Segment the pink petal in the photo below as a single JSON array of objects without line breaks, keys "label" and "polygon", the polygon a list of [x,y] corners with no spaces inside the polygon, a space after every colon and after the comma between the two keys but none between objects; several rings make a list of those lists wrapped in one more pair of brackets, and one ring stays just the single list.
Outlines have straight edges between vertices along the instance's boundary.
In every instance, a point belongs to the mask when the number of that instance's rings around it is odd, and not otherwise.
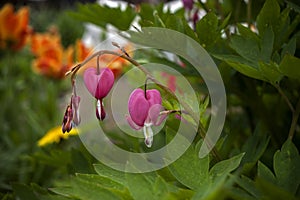
[{"label": "pink petal", "polygon": [[105,97],[109,92],[113,86],[114,82],[114,75],[112,71],[109,68],[105,68],[101,70],[99,77],[100,77],[98,83],[96,92],[95,96],[97,99],[101,99]]},{"label": "pink petal", "polygon": [[161,106],[162,101],[161,96],[159,91],[155,89],[150,89],[152,90],[147,90],[146,93],[147,101],[148,101],[150,106],[157,104],[160,104]]},{"label": "pink petal", "polygon": [[142,89],[138,88],[139,89],[135,89],[131,94],[129,98],[128,105],[129,113],[131,117],[132,120],[139,126],[143,126],[146,119],[148,115],[149,105],[148,101],[145,99],[144,92]]},{"label": "pink petal", "polygon": [[95,97],[95,95],[97,87],[99,80],[99,76],[96,74],[97,72],[95,68],[89,68],[85,70],[83,76],[84,82],[86,87],[91,94]]},{"label": "pink petal", "polygon": [[88,90],[95,98],[100,99],[104,98],[108,94],[112,87],[114,83],[114,77],[113,73],[110,69],[106,68],[105,69],[101,69],[100,74],[97,74],[97,70],[94,68],[90,68],[86,69],[83,76],[84,80],[84,82]]},{"label": "pink petal", "polygon": [[79,109],[80,97],[78,96],[74,96],[72,95],[71,99],[73,110],[73,121],[75,125],[79,125],[80,121],[81,121],[79,113]]},{"label": "pink petal", "polygon": [[185,123],[189,122],[183,117],[181,116],[183,115],[175,114],[175,118],[179,119],[180,120]]},{"label": "pink petal", "polygon": [[148,118],[153,125],[158,126],[164,121],[167,116],[167,114],[160,115],[160,113],[163,109],[164,110],[163,106],[162,106],[159,104],[154,104],[156,105],[152,105],[149,110],[148,114]]},{"label": "pink petal", "polygon": [[128,123],[132,128],[136,130],[140,130],[142,127],[143,126],[139,126],[136,124],[135,123],[129,115],[126,115],[126,119]]}]

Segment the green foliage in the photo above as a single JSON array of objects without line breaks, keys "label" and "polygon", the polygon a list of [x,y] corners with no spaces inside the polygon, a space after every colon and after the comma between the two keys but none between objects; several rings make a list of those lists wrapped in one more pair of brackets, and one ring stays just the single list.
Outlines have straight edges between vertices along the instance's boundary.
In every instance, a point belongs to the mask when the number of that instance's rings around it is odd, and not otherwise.
[{"label": "green foliage", "polygon": [[285,76],[296,79],[300,79],[300,72],[299,68],[300,64],[300,59],[291,55],[287,54],[286,54],[282,60],[282,61],[279,66],[279,68]]},{"label": "green foliage", "polygon": [[[293,1],[271,0],[244,1],[227,0],[221,1],[209,0],[204,3],[200,1],[195,2],[193,11],[188,11],[182,8],[174,12],[160,4],[156,5],[144,4],[139,5],[139,13],[130,5],[123,9],[94,4],[81,4],[76,10],[61,14],[55,22],[60,29],[64,45],[71,43],[82,34],[82,22],[92,23],[104,29],[111,23],[119,32],[133,27],[134,18],[138,20],[137,30],[129,32],[132,41],[155,48],[161,45],[159,40],[143,33],[143,27],[156,27],[172,29],[191,37],[211,55],[218,66],[225,85],[228,104],[226,123],[221,137],[212,153],[200,159],[198,153],[203,140],[199,131],[192,144],[177,160],[165,168],[152,172],[136,174],[118,171],[96,161],[82,145],[78,137],[42,148],[36,147],[36,142],[48,129],[61,122],[61,113],[59,105],[67,88],[64,81],[57,82],[34,75],[29,67],[32,58],[27,49],[19,53],[1,52],[0,68],[1,116],[0,156],[3,160],[0,164],[0,199],[36,199],[55,200],[78,199],[185,199],[202,200],[215,199],[299,199],[300,195],[299,119],[300,111],[300,71],[299,46],[300,6]],[[204,81],[189,62],[176,55],[172,58],[163,51],[143,49],[134,53],[133,58],[144,63],[156,63],[168,65],[183,75],[197,92],[200,104],[199,109],[200,122],[205,128],[209,123],[210,106],[209,95]],[[156,138],[160,146],[172,141],[178,127],[178,120],[172,113],[168,118],[165,126]],[[151,150],[140,147],[138,139],[127,138],[115,129],[106,135],[117,141],[123,141],[120,147],[138,152],[147,152]],[[163,96],[163,104],[166,109],[178,109],[178,99],[162,90]],[[163,35],[164,42],[180,52],[186,44],[178,44],[169,35]],[[197,9],[207,13],[196,22],[193,22],[192,15]],[[45,29],[49,24],[37,20],[31,24],[39,29]],[[42,20],[48,19],[52,15],[50,10]],[[192,109],[193,102],[186,101]],[[187,117],[186,121],[193,121]]]},{"label": "green foliage", "polygon": [[66,48],[70,45],[73,45],[77,39],[80,39],[83,35],[84,31],[84,27],[82,22],[79,21],[74,19],[68,15],[66,11],[62,12],[62,11],[50,9],[46,7],[42,7],[38,9],[32,9],[30,12],[30,19],[31,17],[30,23],[35,33],[36,32],[45,32],[49,30],[50,29],[57,28],[59,33],[61,37],[61,41],[62,45]]},{"label": "green foliage", "polygon": [[[86,5],[81,5],[78,7],[78,11],[69,13],[71,17],[73,17],[76,19],[83,21],[92,23],[101,27],[106,28],[106,25],[109,24],[113,25],[120,30],[128,30],[136,14],[135,13],[130,7],[128,7],[123,11],[119,8],[111,8],[107,6],[101,6],[97,4],[84,4]],[[121,20],[115,20],[117,19],[123,19]]]},{"label": "green foliage", "polygon": [[[245,176],[240,177],[235,180],[240,187],[244,189],[244,193],[248,194],[249,199],[274,199],[272,198],[281,199],[297,199],[296,195],[300,182],[299,176],[300,172],[299,168],[300,162],[300,157],[297,149],[293,143],[288,139],[283,145],[280,152],[279,149],[274,155],[273,161],[273,165],[274,173],[265,165],[259,160],[257,170],[257,176],[256,180],[252,180]],[[242,195],[240,192],[239,195]]]}]

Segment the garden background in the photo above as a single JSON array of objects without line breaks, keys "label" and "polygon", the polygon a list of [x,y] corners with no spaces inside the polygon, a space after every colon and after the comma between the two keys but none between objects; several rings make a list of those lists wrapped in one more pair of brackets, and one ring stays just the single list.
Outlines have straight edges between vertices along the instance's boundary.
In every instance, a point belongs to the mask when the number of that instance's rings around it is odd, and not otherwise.
[{"label": "garden background", "polygon": [[[299,117],[300,109],[300,5],[297,0],[205,0],[184,0],[167,2],[149,1],[111,2],[108,7],[107,1],[19,1],[1,2],[0,19],[0,125],[0,199],[40,200],[89,199],[300,199],[300,159],[299,155],[300,135]],[[107,32],[117,33],[130,29],[139,33],[143,27],[158,27],[172,29],[189,36],[201,45],[214,60],[224,81],[227,98],[227,109],[225,125],[213,153],[203,158],[198,157],[199,146],[202,142],[203,130],[199,129],[191,147],[177,160],[169,166],[153,172],[137,174],[126,173],[112,169],[98,161],[88,152],[78,136],[83,133],[75,127],[68,133],[62,134],[61,127],[66,105],[72,92],[70,77],[64,75],[77,63],[81,62],[89,55],[96,41],[101,42],[107,37]],[[201,128],[207,129],[210,118],[210,109],[209,93],[202,78],[187,61],[179,57],[175,58],[156,49],[129,54],[132,58],[146,62],[154,62],[166,64],[180,72],[198,92]],[[114,142],[124,149],[130,150],[128,144],[134,147],[131,151],[139,152],[150,151],[145,148],[142,140],[124,137],[120,132],[112,131],[108,133]],[[154,149],[167,143],[177,131],[178,116],[171,114],[159,136],[155,138],[158,144]],[[115,59],[105,55],[100,62],[112,70],[116,79],[134,66],[123,59]],[[178,102],[169,95],[162,92],[164,108],[176,110]],[[176,76],[164,74],[166,83],[171,90],[176,90]],[[92,28],[93,35],[88,34]],[[121,52],[116,46],[116,52]]]}]

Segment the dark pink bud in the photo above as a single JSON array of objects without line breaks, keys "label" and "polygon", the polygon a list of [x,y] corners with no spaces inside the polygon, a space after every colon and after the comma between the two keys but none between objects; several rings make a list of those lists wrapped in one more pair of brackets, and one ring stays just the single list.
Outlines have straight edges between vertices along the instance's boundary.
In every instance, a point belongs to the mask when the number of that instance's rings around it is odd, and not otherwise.
[{"label": "dark pink bud", "polygon": [[191,10],[192,10],[194,2],[192,1],[194,0],[182,0],[183,5],[186,9]]},{"label": "dark pink bud", "polygon": [[94,68],[89,68],[87,69],[86,69],[83,76],[85,85],[89,92],[97,99],[102,99],[107,96],[107,95],[111,89],[114,83],[114,75],[112,71],[108,68],[101,69],[100,74],[97,74],[97,70]]},{"label": "dark pink bud", "polygon": [[72,128],[73,113],[72,109],[70,105],[68,105],[65,112],[63,120],[62,128],[62,132],[64,133],[66,132],[70,132]]}]

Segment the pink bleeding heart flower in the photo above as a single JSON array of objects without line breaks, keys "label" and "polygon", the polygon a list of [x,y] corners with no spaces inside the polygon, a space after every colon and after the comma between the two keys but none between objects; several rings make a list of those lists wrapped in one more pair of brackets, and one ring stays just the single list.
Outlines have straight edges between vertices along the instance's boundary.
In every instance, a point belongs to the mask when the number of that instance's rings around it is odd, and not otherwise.
[{"label": "pink bleeding heart flower", "polygon": [[103,105],[103,98],[107,96],[112,87],[114,83],[114,75],[112,71],[108,68],[105,68],[101,69],[99,74],[97,73],[97,69],[93,68],[90,68],[86,69],[83,76],[85,85],[89,92],[97,99],[96,110],[96,115],[99,120],[103,120],[105,118],[106,114]]},{"label": "pink bleeding heart flower", "polygon": [[162,99],[159,91],[155,89],[147,90],[146,92],[139,88],[133,91],[130,96],[128,101],[129,117],[127,114],[126,118],[129,124],[133,129],[138,130],[143,129],[145,139],[145,143],[147,147],[151,147],[153,142],[153,132],[151,128],[152,125],[159,126],[166,117],[168,115],[160,115],[161,110],[163,110],[162,104]]}]

